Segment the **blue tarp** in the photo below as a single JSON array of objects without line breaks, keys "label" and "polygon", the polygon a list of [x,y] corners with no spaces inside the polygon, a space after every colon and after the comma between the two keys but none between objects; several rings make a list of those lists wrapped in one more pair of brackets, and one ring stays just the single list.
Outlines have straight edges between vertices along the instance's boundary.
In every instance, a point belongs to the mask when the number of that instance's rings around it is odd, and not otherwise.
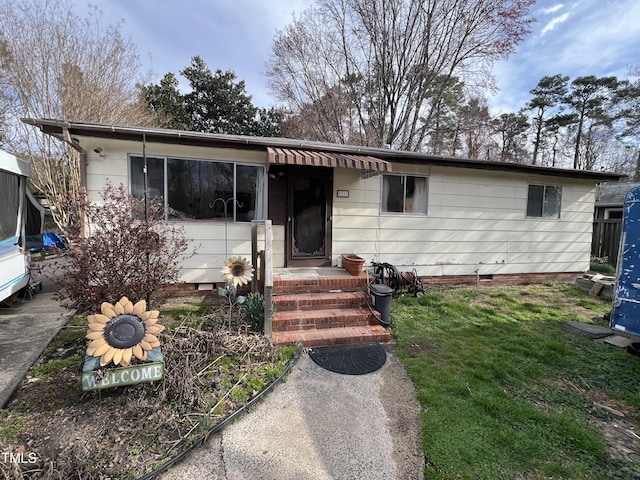
[{"label": "blue tarp", "polygon": [[53,232],[44,232],[43,234],[28,236],[26,246],[32,254],[43,250],[48,251],[56,249],[59,250],[67,250],[67,243],[63,237]]}]

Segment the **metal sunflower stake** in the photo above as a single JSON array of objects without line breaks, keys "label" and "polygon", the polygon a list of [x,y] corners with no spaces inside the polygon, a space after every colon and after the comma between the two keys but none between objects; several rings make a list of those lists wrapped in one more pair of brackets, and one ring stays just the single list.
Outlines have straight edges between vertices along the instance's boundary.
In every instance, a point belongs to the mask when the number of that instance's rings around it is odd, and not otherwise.
[{"label": "metal sunflower stake", "polygon": [[221,272],[226,280],[226,293],[229,303],[229,330],[231,330],[231,318],[233,303],[236,302],[240,304],[244,302],[244,297],[236,295],[238,286],[245,285],[253,278],[254,269],[250,262],[245,258],[238,256],[228,258]]},{"label": "metal sunflower stake", "polygon": [[[222,202],[224,210],[225,238],[225,258],[228,259],[222,272],[225,277],[226,283],[223,294],[227,297],[229,304],[229,313],[228,318],[230,332],[231,328],[232,307],[234,302],[243,303],[244,297],[237,297],[237,286],[240,284],[247,284],[252,277],[253,269],[246,259],[239,257],[233,257],[229,258],[227,250],[228,244],[228,210],[229,202],[234,202],[235,206],[242,207],[243,204],[234,197],[226,199],[219,197],[209,204],[209,208],[213,209],[218,201]],[[246,266],[250,267],[249,278],[245,279]]]},{"label": "metal sunflower stake", "polygon": [[141,361],[161,361],[160,343],[156,335],[164,330],[164,326],[158,324],[159,311],[153,310],[148,312],[146,301],[142,300],[134,304],[124,296],[114,305],[104,301],[101,306],[101,312],[88,316],[88,332],[86,336],[90,342],[87,348],[83,371],[87,372],[112,363],[116,366],[127,367],[135,358]]}]

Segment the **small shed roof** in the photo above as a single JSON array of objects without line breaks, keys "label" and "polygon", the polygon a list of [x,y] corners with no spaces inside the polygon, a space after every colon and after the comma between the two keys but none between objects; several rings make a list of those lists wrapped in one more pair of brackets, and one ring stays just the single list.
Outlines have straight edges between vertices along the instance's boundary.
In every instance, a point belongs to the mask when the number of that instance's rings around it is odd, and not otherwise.
[{"label": "small shed roof", "polygon": [[374,170],[385,171],[384,162],[414,163],[463,168],[504,171],[594,180],[598,182],[617,181],[626,176],[616,173],[554,168],[513,163],[442,156],[416,152],[390,149],[338,144],[274,137],[260,137],[206,133],[134,126],[115,125],[56,119],[45,119],[23,118],[24,123],[38,127],[41,131],[59,138],[79,147],[73,137],[95,137],[139,141],[144,137],[147,142],[152,142],[200,146],[249,149],[267,151],[271,149],[289,149],[301,152],[322,152],[335,158],[337,154],[355,156],[361,160],[366,157],[375,164]]},{"label": "small shed roof", "polygon": [[627,192],[633,188],[640,187],[640,182],[617,182],[613,183],[603,183],[597,186],[596,199],[595,203],[597,207],[607,207],[622,206]]}]

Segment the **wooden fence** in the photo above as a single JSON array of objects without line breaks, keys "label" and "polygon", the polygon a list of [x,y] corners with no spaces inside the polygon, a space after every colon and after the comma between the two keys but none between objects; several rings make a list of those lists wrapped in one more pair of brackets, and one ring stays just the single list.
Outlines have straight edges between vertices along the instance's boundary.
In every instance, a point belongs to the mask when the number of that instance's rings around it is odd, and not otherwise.
[{"label": "wooden fence", "polygon": [[617,264],[618,253],[622,226],[622,219],[596,219],[593,224],[593,233],[592,240],[591,255],[597,257],[608,257],[607,263],[615,267]]}]

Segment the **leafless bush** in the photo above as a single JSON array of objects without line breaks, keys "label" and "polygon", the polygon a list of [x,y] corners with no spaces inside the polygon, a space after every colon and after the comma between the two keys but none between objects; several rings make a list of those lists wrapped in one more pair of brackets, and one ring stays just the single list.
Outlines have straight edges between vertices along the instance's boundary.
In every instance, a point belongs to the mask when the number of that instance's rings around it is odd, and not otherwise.
[{"label": "leafless bush", "polygon": [[115,187],[108,183],[102,194],[102,202],[91,202],[84,193],[75,206],[85,215],[90,231],[85,235],[75,231],[69,239],[70,249],[64,260],[54,265],[53,274],[62,287],[55,296],[66,307],[81,312],[96,311],[104,300],[115,304],[123,295],[134,301],[145,299],[152,301],[160,297],[164,287],[178,280],[181,269],[181,261],[191,255],[187,253],[188,244],[182,228],[163,222],[162,206],[152,203],[147,206],[147,215],[140,215],[145,209],[143,201],[128,194],[124,186]]}]

